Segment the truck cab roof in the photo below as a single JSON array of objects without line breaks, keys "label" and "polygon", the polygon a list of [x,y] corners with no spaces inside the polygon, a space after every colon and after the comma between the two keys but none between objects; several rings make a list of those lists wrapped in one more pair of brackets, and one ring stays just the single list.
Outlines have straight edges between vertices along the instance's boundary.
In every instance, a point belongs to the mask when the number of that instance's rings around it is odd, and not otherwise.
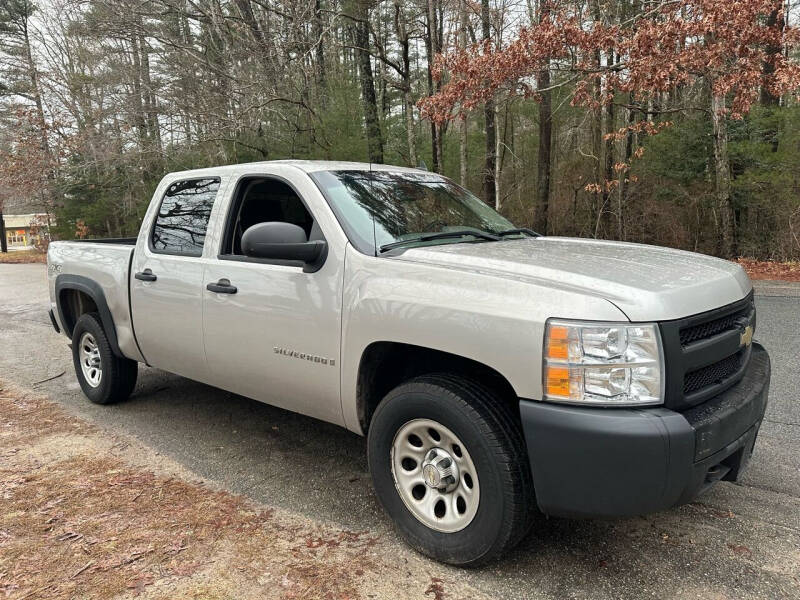
[{"label": "truck cab roof", "polygon": [[294,167],[306,173],[312,173],[322,171],[379,171],[404,172],[434,175],[436,174],[420,169],[391,165],[363,162],[316,160],[288,160],[261,161],[197,169],[171,173],[172,176],[207,176],[212,175],[249,173],[259,169],[268,169],[272,166],[289,166]]}]

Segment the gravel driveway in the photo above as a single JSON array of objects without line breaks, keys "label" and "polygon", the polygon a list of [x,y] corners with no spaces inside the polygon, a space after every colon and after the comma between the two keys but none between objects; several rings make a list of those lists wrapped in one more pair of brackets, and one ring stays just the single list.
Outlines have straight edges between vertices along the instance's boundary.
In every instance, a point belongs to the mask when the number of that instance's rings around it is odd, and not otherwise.
[{"label": "gravel driveway", "polygon": [[[613,521],[543,519],[518,549],[500,562],[478,570],[443,569],[446,577],[497,598],[800,598],[800,402],[800,285],[766,283],[757,285],[758,339],[767,346],[774,362],[770,401],[752,461],[740,482],[719,484],[692,504],[654,515]],[[402,552],[401,545],[371,492],[363,439],[344,430],[147,367],[141,369],[136,393],[128,402],[112,407],[93,406],[82,396],[72,371],[71,357],[64,338],[53,331],[46,313],[48,303],[44,265],[0,265],[0,376],[50,396],[68,411],[106,429],[123,432],[217,486],[315,521],[358,531],[368,530]]]}]

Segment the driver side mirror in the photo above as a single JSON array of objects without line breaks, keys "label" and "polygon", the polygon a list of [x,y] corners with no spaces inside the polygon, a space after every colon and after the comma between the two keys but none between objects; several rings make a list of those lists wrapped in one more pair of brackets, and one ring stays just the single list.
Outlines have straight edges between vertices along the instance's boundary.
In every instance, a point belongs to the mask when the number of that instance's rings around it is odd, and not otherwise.
[{"label": "driver side mirror", "polygon": [[308,241],[305,231],[299,226],[284,222],[264,222],[249,227],[241,237],[241,247],[244,255],[253,258],[294,261],[299,261],[311,266],[321,266],[321,262],[325,256],[327,248],[326,242],[321,240]]}]

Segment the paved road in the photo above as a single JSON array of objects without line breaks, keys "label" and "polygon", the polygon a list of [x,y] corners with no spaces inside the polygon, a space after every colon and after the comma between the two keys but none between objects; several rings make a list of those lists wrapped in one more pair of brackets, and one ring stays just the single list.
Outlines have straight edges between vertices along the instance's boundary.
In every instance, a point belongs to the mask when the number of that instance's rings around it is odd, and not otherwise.
[{"label": "paved road", "polygon": [[[475,571],[447,570],[453,580],[462,579],[481,590],[498,597],[527,598],[800,598],[800,402],[800,287],[776,284],[760,286],[756,301],[759,312],[758,338],[768,347],[773,359],[773,380],[769,407],[752,462],[740,483],[721,483],[693,504],[646,517],[612,521],[544,519],[521,547],[501,562]],[[53,332],[46,314],[47,296],[44,265],[0,265],[0,375],[48,394],[71,412],[109,429],[124,431],[219,486],[309,517],[356,530],[372,530],[400,544],[372,494],[362,439],[347,431],[149,368],[141,368],[136,394],[127,402],[111,407],[94,406],[84,399],[75,380],[66,340]]]}]

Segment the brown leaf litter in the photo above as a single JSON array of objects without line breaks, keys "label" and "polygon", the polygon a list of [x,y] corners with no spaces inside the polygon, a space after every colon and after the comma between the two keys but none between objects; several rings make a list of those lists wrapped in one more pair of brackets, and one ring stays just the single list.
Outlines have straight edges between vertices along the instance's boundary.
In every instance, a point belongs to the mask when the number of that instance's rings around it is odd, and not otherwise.
[{"label": "brown leaf litter", "polygon": [[191,474],[136,441],[103,431],[70,415],[53,402],[0,380],[0,597],[17,599],[106,598],[315,598],[334,600],[366,598],[469,598],[481,596],[473,590],[453,583],[452,571],[407,551],[399,551],[375,533],[346,531],[268,507],[197,481]]}]

